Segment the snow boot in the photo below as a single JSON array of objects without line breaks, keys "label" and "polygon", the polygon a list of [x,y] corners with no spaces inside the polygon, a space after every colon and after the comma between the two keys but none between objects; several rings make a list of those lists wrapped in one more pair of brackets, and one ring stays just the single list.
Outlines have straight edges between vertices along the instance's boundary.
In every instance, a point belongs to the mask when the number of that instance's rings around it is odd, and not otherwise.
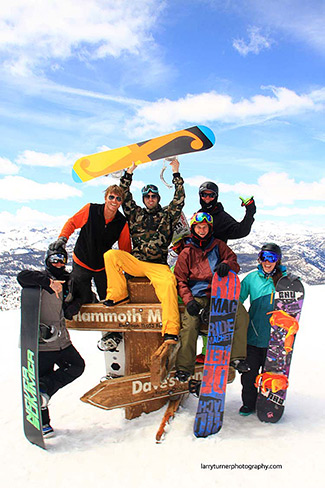
[{"label": "snow boot", "polygon": [[54,431],[50,424],[44,424],[42,428],[43,436],[47,438],[53,437],[54,435]]},{"label": "snow boot", "polygon": [[248,416],[254,413],[254,409],[252,409],[249,407],[244,405],[240,408],[239,413],[240,415],[244,416]]}]

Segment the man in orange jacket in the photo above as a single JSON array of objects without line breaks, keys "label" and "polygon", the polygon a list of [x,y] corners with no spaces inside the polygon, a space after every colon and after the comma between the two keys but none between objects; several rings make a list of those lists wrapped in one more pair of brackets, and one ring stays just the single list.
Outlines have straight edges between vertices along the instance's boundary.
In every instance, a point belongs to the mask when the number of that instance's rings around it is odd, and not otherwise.
[{"label": "man in orange jacket", "polygon": [[[118,242],[119,249],[129,252],[131,251],[131,243],[128,224],[125,217],[119,210],[124,198],[124,191],[117,185],[110,185],[105,192],[105,204],[88,203],[65,223],[57,240],[50,245],[49,249],[54,250],[61,247],[65,247],[70,236],[77,229],[81,229],[75,245],[73,256],[73,269],[71,277],[73,284],[73,296],[80,298],[80,304],[93,302],[94,298],[91,288],[91,282],[93,277],[100,300],[105,299],[107,284],[103,254],[113,247],[114,242]],[[76,309],[73,314],[80,311]]]}]

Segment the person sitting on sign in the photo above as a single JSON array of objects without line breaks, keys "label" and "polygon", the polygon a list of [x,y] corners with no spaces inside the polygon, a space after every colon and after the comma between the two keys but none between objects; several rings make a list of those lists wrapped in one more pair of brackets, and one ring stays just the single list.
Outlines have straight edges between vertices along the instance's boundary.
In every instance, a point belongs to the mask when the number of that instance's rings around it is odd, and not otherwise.
[{"label": "person sitting on sign", "polygon": [[[111,248],[115,242],[118,242],[119,248],[127,252],[131,252],[131,243],[128,225],[125,217],[119,210],[124,198],[124,191],[117,185],[111,185],[105,191],[105,204],[88,203],[65,223],[57,240],[49,245],[49,250],[55,250],[65,246],[71,234],[77,229],[81,229],[74,248],[72,277],[73,289],[73,295],[80,298],[80,304],[96,302],[91,286],[91,282],[93,277],[100,301],[105,299],[107,285],[103,254]],[[70,319],[78,312],[80,307],[76,308],[65,318]]]},{"label": "person sitting on sign", "polygon": [[[180,334],[181,342],[181,347],[178,353],[176,363],[176,378],[185,383],[194,372],[196,353],[196,346],[201,324],[200,311],[209,307],[211,295],[211,285],[214,272],[221,277],[227,276],[230,270],[238,274],[239,268],[236,255],[223,241],[214,238],[212,234],[213,228],[213,219],[210,214],[203,212],[196,212],[190,220],[191,237],[178,256],[174,271],[177,280],[178,292],[186,307],[183,317]],[[245,361],[246,353],[246,334],[248,322],[244,313],[243,320],[238,320],[238,313],[237,313],[231,359],[231,365],[241,363],[242,370],[247,370],[247,365]]]},{"label": "person sitting on sign", "polygon": [[168,247],[171,242],[175,227],[180,217],[185,200],[184,183],[179,171],[179,161],[175,159],[170,163],[173,173],[173,182],[175,186],[174,198],[167,207],[161,207],[159,191],[155,185],[149,184],[142,189],[143,207],[138,206],[133,199],[130,189],[133,171],[136,167],[135,163],[125,172],[120,181],[120,185],[125,194],[125,199],[123,203],[123,210],[128,221],[133,247],[131,254],[120,250],[110,250],[104,254],[104,258],[107,277],[107,294],[104,303],[107,307],[128,301],[127,283],[123,272],[138,277],[148,277],[155,289],[156,294],[162,305],[162,334],[165,340],[170,339],[177,340],[180,327],[176,280],[167,263]]},{"label": "person sitting on sign", "polygon": [[276,243],[268,243],[263,245],[258,255],[258,265],[257,270],[251,272],[241,282],[240,302],[244,303],[247,298],[250,297],[249,320],[249,324],[247,334],[247,361],[250,367],[250,371],[243,374],[241,378],[242,388],[242,398],[243,404],[239,411],[240,414],[246,416],[252,414],[255,410],[257,395],[257,390],[254,384],[257,376],[264,366],[271,330],[269,312],[273,311],[274,307],[274,300],[275,288],[277,283],[281,277],[286,275],[286,269],[281,263],[281,249]]},{"label": "person sitting on sign", "polygon": [[50,399],[58,390],[77,379],[83,373],[85,366],[84,360],[72,344],[65,325],[64,310],[70,306],[72,302],[66,301],[69,289],[70,273],[66,272],[67,253],[64,248],[58,246],[57,250],[47,250],[45,261],[45,270],[41,271],[29,270],[23,270],[17,275],[17,280],[22,287],[35,287],[41,289],[40,327],[39,350],[39,386],[41,398],[41,410],[43,435],[49,437],[54,433],[53,429],[50,424],[50,419],[48,405]]}]

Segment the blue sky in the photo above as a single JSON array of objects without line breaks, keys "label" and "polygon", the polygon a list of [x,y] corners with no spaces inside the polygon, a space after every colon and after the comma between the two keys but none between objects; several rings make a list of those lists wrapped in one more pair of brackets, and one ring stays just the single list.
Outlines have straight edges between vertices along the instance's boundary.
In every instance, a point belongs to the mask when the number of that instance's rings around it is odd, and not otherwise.
[{"label": "blue sky", "polygon": [[[20,225],[61,224],[86,203],[103,201],[103,190],[115,180],[109,177],[78,185],[72,180],[71,169],[76,158],[104,149],[118,147],[198,124],[208,125],[216,134],[216,145],[207,152],[180,156],[181,173],[187,183],[185,212],[189,217],[198,207],[197,189],[202,181],[213,180],[219,185],[220,199],[227,211],[239,220],[244,216],[238,196],[254,196],[257,204],[256,222],[295,224],[324,227],[325,173],[324,169],[325,33],[325,9],[323,0],[222,0],[137,0],[133,2],[121,0],[13,0],[0,6],[0,223],[2,228]],[[172,191],[163,186],[159,178],[162,162],[140,166],[134,174],[133,194],[141,203],[140,188],[150,182],[160,185],[163,205],[172,199]],[[172,175],[168,169],[164,175],[170,180]]]}]

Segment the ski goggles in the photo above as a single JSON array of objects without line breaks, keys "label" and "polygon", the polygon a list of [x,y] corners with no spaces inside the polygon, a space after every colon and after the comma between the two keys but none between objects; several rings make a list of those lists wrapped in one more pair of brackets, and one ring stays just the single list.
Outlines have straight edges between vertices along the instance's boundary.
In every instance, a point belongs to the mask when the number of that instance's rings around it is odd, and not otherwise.
[{"label": "ski goggles", "polygon": [[108,195],[108,200],[112,201],[116,199],[116,201],[120,203],[121,201],[122,203],[122,198],[120,196],[112,195]]},{"label": "ski goggles", "polygon": [[53,264],[62,263],[62,264],[66,264],[67,260],[65,255],[63,254],[58,253],[58,254],[51,255],[48,259],[49,262]]},{"label": "ski goggles", "polygon": [[143,187],[141,191],[143,196],[147,196],[149,192],[151,192],[158,195],[159,192],[158,187],[152,184],[150,184]]},{"label": "ski goggles", "polygon": [[216,197],[216,193],[212,191],[204,191],[199,195],[203,198],[209,198],[214,199]]},{"label": "ski goggles", "polygon": [[258,257],[261,262],[269,261],[267,262],[273,263],[278,262],[276,261],[280,260],[280,256],[276,253],[272,251],[261,251],[258,256]]},{"label": "ski goggles", "polygon": [[209,223],[207,224],[212,224],[213,222],[213,217],[209,214],[205,212],[198,212],[192,216],[190,223],[190,227],[191,226],[194,224],[205,222]]}]

